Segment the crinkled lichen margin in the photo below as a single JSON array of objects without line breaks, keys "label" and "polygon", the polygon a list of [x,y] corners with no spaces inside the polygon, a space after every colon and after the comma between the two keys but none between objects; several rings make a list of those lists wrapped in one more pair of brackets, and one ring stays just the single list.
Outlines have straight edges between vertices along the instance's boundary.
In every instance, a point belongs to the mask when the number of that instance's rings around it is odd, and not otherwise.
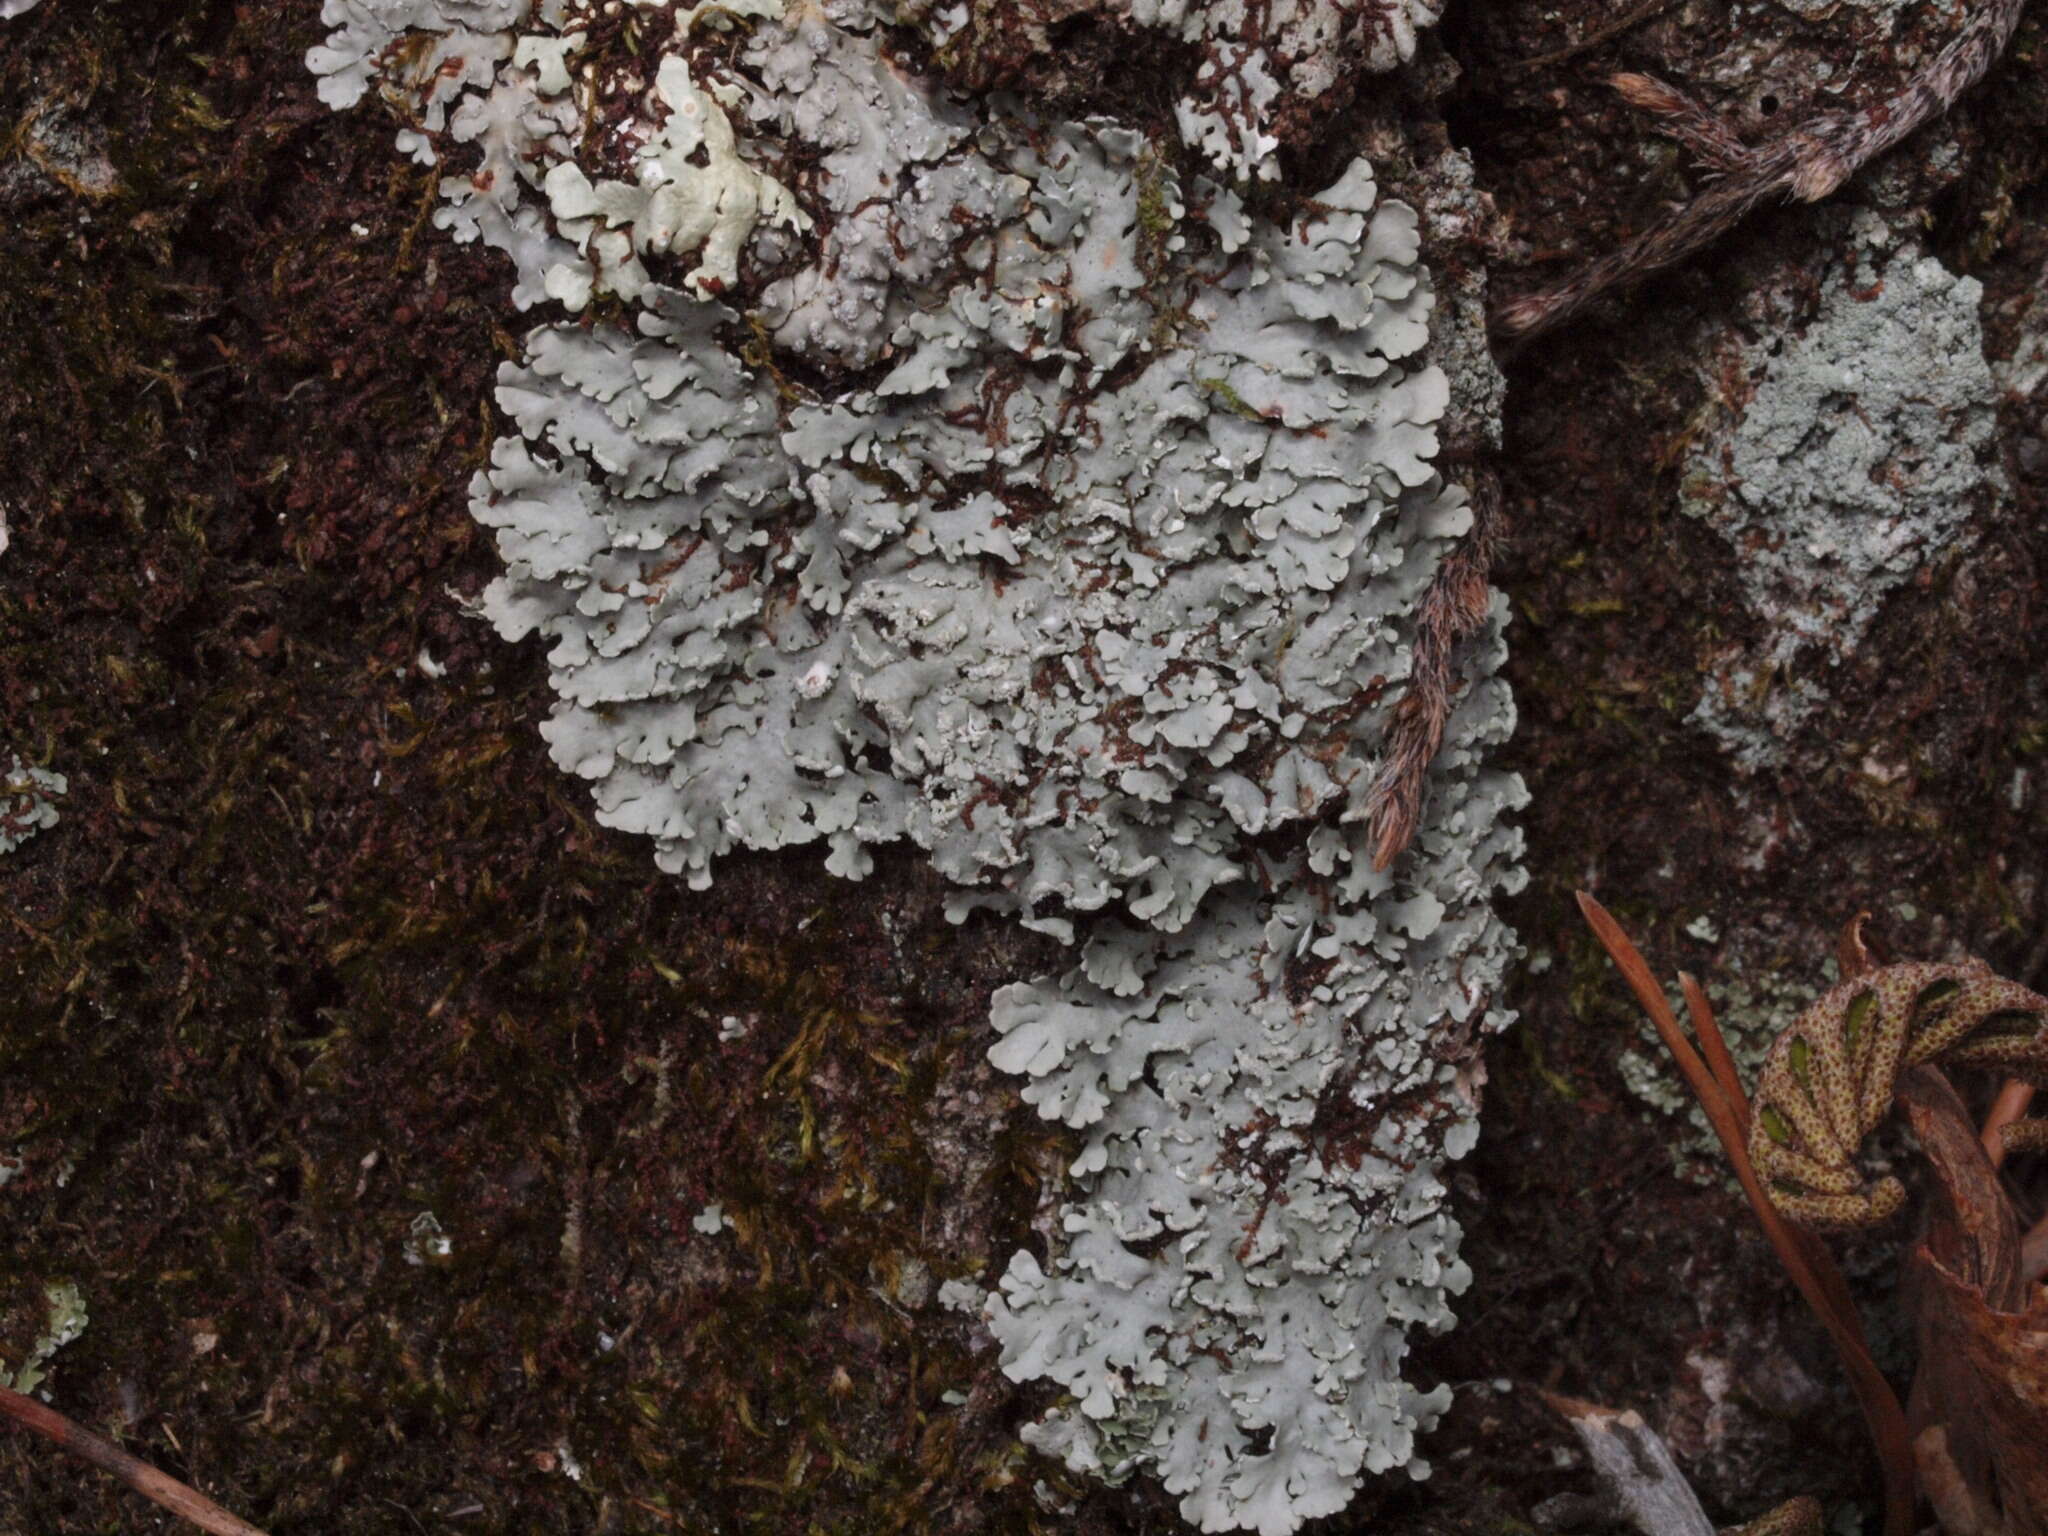
[{"label": "crinkled lichen margin", "polygon": [[1278,180],[1282,138],[1300,140],[1302,125],[1346,104],[1357,80],[1394,69],[1413,58],[1421,32],[1438,21],[1442,6],[1434,0],[1266,0],[1253,7],[1236,0],[915,0],[894,0],[892,17],[914,28],[954,77],[979,85],[1025,77],[1060,79],[1073,39],[1091,24],[1140,48],[1146,39],[1172,38],[1199,62],[1172,106],[1177,129],[1189,147],[1226,175],[1239,179]]},{"label": "crinkled lichen margin", "polygon": [[10,853],[40,832],[54,826],[59,820],[55,802],[65,794],[68,780],[62,775],[36,767],[10,752],[0,751],[0,854]]},{"label": "crinkled lichen margin", "polygon": [[437,222],[512,259],[515,302],[625,317],[542,321],[496,391],[509,422],[471,494],[507,565],[477,605],[507,638],[544,636],[557,703],[543,730],[558,764],[590,782],[602,822],[653,837],[661,866],[703,886],[726,851],[824,843],[832,873],[863,877],[874,843],[909,838],[960,888],[953,915],[989,909],[1071,943],[1075,965],[996,995],[992,1058],[1081,1138],[1050,1253],[1018,1253],[985,1306],[1009,1376],[1063,1389],[1029,1439],[1107,1480],[1155,1475],[1198,1527],[1283,1532],[1346,1505],[1363,1475],[1403,1467],[1448,1397],[1401,1379],[1410,1327],[1443,1328],[1465,1279],[1440,1172],[1476,1139],[1472,1042],[1508,1021],[1493,999],[1514,945],[1489,903],[1518,884],[1520,782],[1485,765],[1514,718],[1499,678],[1501,606],[1474,642],[1414,848],[1391,872],[1370,868],[1365,799],[1413,651],[1417,602],[1472,514],[1432,465],[1449,386],[1423,359],[1434,301],[1412,210],[1382,198],[1364,159],[1277,224],[1134,128],[946,96],[890,55],[886,15],[859,1],[624,8],[518,0],[326,0],[330,38],[309,60],[337,108],[375,88],[407,117],[401,148],[446,170]]}]

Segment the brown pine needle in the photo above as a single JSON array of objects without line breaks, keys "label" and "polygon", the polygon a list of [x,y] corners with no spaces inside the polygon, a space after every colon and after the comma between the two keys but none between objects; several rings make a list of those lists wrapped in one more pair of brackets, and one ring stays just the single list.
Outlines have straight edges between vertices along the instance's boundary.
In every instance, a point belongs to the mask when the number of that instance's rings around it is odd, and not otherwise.
[{"label": "brown pine needle", "polygon": [[47,1438],[61,1449],[107,1471],[136,1492],[216,1536],[265,1536],[265,1533],[212,1502],[198,1492],[78,1425],[75,1421],[24,1394],[0,1386],[0,1413]]},{"label": "brown pine needle", "polygon": [[1871,951],[1863,930],[1872,915],[1867,911],[1861,911],[1846,924],[1837,941],[1838,972],[1841,980],[1846,981],[1858,979],[1877,967],[1878,961]]}]

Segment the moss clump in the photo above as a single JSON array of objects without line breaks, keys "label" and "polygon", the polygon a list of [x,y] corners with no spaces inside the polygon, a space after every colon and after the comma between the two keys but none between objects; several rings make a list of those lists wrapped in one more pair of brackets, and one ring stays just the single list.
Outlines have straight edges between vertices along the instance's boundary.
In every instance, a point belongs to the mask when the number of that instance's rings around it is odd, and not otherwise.
[{"label": "moss clump", "polygon": [[[914,1262],[941,1279],[977,1276],[1023,1233],[1052,1140],[979,1062],[990,985],[1035,962],[1014,938],[946,925],[932,881],[888,860],[872,888],[821,904],[807,864],[740,860],[714,898],[693,897],[593,827],[533,733],[546,685],[463,616],[446,588],[474,590],[492,563],[461,500],[493,425],[460,402],[484,398],[507,339],[493,333],[496,268],[411,231],[432,178],[388,162],[388,124],[331,117],[302,76],[317,6],[199,0],[177,6],[46,6],[10,24],[0,60],[0,123],[64,110],[116,172],[99,197],[47,175],[15,140],[0,149],[0,457],[11,470],[0,591],[0,719],[72,779],[60,827],[0,861],[0,1154],[0,1354],[10,1365],[47,1330],[47,1286],[70,1278],[94,1314],[48,1383],[63,1410],[273,1531],[385,1536],[398,1509],[509,1530],[1028,1531],[1049,1523],[1028,1494],[1001,1396],[948,1402],[981,1379],[967,1321],[889,1287]],[[0,1502],[54,1536],[126,1528],[134,1497],[17,1437],[0,1441]],[[404,1246],[424,1211],[448,1240],[442,1260],[408,1265]],[[736,1228],[706,1239],[688,1221],[716,1197]],[[964,1156],[992,1120],[1015,1127],[991,1157]],[[718,1040],[723,1017],[752,1021],[742,1041]]]}]

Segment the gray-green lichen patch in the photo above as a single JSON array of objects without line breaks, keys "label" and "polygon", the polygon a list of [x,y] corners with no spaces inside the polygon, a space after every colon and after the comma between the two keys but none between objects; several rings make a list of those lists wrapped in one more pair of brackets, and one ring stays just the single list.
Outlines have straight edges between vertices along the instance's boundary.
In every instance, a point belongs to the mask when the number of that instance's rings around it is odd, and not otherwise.
[{"label": "gray-green lichen patch", "polygon": [[1442,7],[1427,0],[1269,0],[1253,6],[1241,0],[1057,0],[1051,5],[1019,5],[1013,0],[894,0],[893,17],[917,27],[942,51],[951,48],[1005,55],[1057,54],[1062,37],[1082,17],[1123,29],[1157,31],[1193,48],[1200,57],[1191,87],[1174,105],[1181,138],[1233,180],[1278,178],[1281,120],[1306,116],[1348,78],[1390,70],[1413,57],[1420,31],[1437,22]]},{"label": "gray-green lichen patch", "polygon": [[75,1284],[67,1280],[55,1282],[45,1287],[44,1300],[47,1310],[45,1323],[38,1337],[27,1346],[22,1363],[10,1372],[0,1360],[0,1384],[22,1394],[34,1393],[48,1377],[50,1362],[58,1351],[81,1335],[87,1326],[88,1314],[81,1292]]},{"label": "gray-green lichen patch", "polygon": [[2034,394],[2048,378],[2048,330],[2033,330],[2022,333],[2012,355],[1995,366],[1994,372],[2002,388],[2010,393],[2024,397]]},{"label": "gray-green lichen patch", "polygon": [[[1881,36],[1888,36],[1895,30],[1901,14],[1909,8],[1907,0],[1846,0],[1850,8],[1875,24]],[[1845,0],[1770,0],[1772,5],[1778,5],[1809,22],[1824,23],[1837,18]],[[1766,6],[1760,4],[1738,8],[1734,14],[1738,20],[1744,10],[1764,11]]]},{"label": "gray-green lichen patch", "polygon": [[1972,516],[1986,507],[2000,484],[1992,443],[1997,389],[1984,357],[1978,282],[1951,273],[1909,238],[1894,235],[1875,216],[1859,213],[1850,224],[1842,257],[1827,267],[1813,312],[1788,327],[1766,325],[1758,342],[1737,340],[1709,360],[1710,397],[1685,472],[1681,508],[1720,532],[1734,549],[1744,593],[1766,632],[1762,642],[1718,655],[1694,717],[1749,770],[1783,760],[1786,741],[1826,700],[1826,674],[1856,650],[1890,592],[1968,540]]},{"label": "gray-green lichen patch", "polygon": [[[1452,403],[1443,423],[1446,451],[1455,456],[1472,456],[1501,447],[1507,382],[1492,352],[1487,333],[1488,279],[1484,260],[1464,260],[1448,273],[1434,274],[1439,288],[1425,360],[1446,373]],[[1506,238],[1506,229],[1488,196],[1478,186],[1470,155],[1448,146],[1422,167],[1418,186],[1423,228],[1431,244],[1484,252]]]},{"label": "gray-green lichen patch", "polygon": [[497,402],[511,422],[471,494],[507,565],[477,605],[507,638],[544,637],[558,703],[543,731],[559,766],[589,781],[603,824],[649,835],[661,866],[702,886],[728,851],[822,844],[833,874],[864,877],[876,843],[910,840],[959,888],[954,917],[988,909],[1074,945],[1073,967],[998,993],[992,1054],[1042,1114],[1085,1133],[1047,1253],[1019,1253],[985,1303],[1007,1373],[1066,1391],[1029,1437],[1079,1470],[1157,1476],[1199,1527],[1282,1532],[1343,1507],[1365,1474],[1403,1467],[1446,1399],[1400,1379],[1410,1327],[1442,1328],[1465,1277],[1440,1172],[1476,1138],[1473,1042],[1508,1019],[1494,998],[1513,945],[1489,901],[1517,884],[1519,781],[1484,766],[1514,718],[1498,669],[1502,607],[1468,648],[1422,831],[1395,870],[1370,868],[1366,803],[1415,645],[1419,601],[1472,513],[1433,467],[1451,384],[1424,356],[1435,302],[1411,209],[1383,199],[1363,158],[1276,223],[1129,126],[949,99],[890,55],[876,16],[855,0],[698,16],[650,5],[631,60],[582,58],[601,16],[579,6],[328,0],[335,36],[311,60],[336,105],[377,87],[416,116],[402,147],[440,162],[447,225],[512,257],[516,304],[614,302],[625,318],[542,322],[500,374]]},{"label": "gray-green lichen patch", "polygon": [[67,791],[65,776],[35,767],[11,753],[0,752],[0,854],[10,853],[41,831],[54,826],[59,818],[55,802]]},{"label": "gray-green lichen patch", "polygon": [[[1986,319],[2004,338],[2000,353],[1990,358],[1991,371],[1999,386],[2008,396],[2031,401],[2048,383],[2048,306],[2044,306],[2044,295],[2048,295],[2048,276],[2037,266],[2033,281],[2016,287],[1993,306],[1988,306]],[[2022,472],[2033,472],[2037,466],[2024,462],[2031,456],[2022,451]]]}]

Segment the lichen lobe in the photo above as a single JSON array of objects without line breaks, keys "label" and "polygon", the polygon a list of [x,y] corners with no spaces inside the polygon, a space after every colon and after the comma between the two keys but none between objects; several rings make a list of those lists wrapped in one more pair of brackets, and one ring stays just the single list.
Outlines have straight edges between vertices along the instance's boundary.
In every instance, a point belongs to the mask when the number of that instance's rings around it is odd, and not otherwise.
[{"label": "lichen lobe", "polygon": [[602,823],[652,837],[660,866],[703,886],[727,852],[823,843],[833,874],[866,875],[875,843],[909,839],[959,888],[953,915],[988,909],[1073,944],[1075,965],[996,995],[992,1056],[1042,1114],[1084,1133],[1051,1254],[1019,1253],[987,1303],[1006,1373],[1066,1391],[1028,1438],[1080,1470],[1157,1476],[1201,1528],[1281,1532],[1344,1506],[1364,1475],[1404,1466],[1446,1398],[1400,1380],[1409,1327],[1442,1328],[1465,1277],[1439,1171],[1475,1137],[1472,1042],[1507,1021],[1493,994],[1513,947],[1489,901],[1519,884],[1518,781],[1484,765],[1514,718],[1498,669],[1502,605],[1472,644],[1421,833],[1395,871],[1371,869],[1366,798],[1414,641],[1414,607],[1471,513],[1432,465],[1450,387],[1424,356],[1434,302],[1412,211],[1383,200],[1362,158],[1281,225],[1135,128],[947,97],[890,57],[878,16],[861,5],[743,6],[714,18],[639,6],[675,35],[613,79],[576,68],[598,13],[568,3],[328,0],[322,95],[343,106],[376,84],[418,118],[401,143],[422,160],[465,159],[442,180],[444,225],[511,257],[520,307],[554,302],[597,318],[543,321],[500,375],[496,401],[511,422],[470,491],[507,567],[478,605],[506,638],[544,637],[557,704],[543,730],[558,765],[590,782]]}]

